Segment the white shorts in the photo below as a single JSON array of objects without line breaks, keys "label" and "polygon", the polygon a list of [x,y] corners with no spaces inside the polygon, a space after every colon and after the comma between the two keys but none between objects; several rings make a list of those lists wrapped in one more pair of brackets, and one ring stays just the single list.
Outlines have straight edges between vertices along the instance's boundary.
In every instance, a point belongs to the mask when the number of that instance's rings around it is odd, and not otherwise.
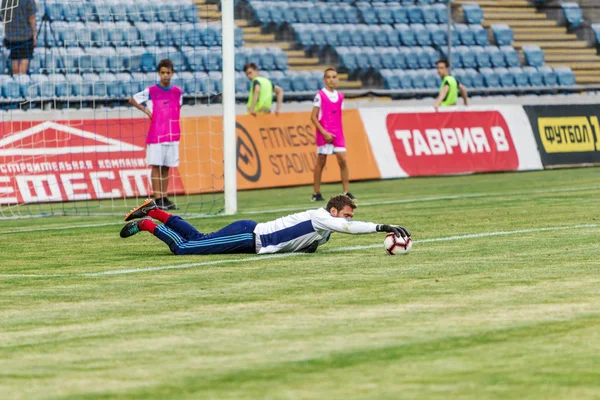
[{"label": "white shorts", "polygon": [[147,144],[147,164],[150,166],[179,167],[179,142],[165,142],[167,143]]},{"label": "white shorts", "polygon": [[335,148],[333,144],[328,144],[321,146],[317,146],[317,153],[320,155],[330,155],[336,153],[346,152],[346,148],[344,147],[336,147]]}]

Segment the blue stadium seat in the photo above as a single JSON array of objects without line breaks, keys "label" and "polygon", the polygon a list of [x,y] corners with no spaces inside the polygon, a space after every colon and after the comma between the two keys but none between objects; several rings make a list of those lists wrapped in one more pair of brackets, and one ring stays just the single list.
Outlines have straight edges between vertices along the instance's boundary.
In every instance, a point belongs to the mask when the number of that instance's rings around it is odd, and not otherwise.
[{"label": "blue stadium seat", "polygon": [[350,48],[346,47],[339,47],[336,49],[338,57],[340,68],[351,72],[355,71],[357,69],[357,65],[356,58],[354,52]]},{"label": "blue stadium seat", "polygon": [[457,52],[459,53],[462,63],[463,68],[467,69],[468,68],[476,68],[477,66],[477,62],[475,53],[468,47],[464,46],[461,46],[457,48]]},{"label": "blue stadium seat", "polygon": [[477,88],[481,88],[485,87],[485,83],[482,74],[477,71],[478,70],[472,69],[467,69],[465,72],[469,77],[472,83],[472,87]]},{"label": "blue stadium seat", "polygon": [[401,89],[413,89],[413,82],[412,75],[408,74],[408,71],[400,70],[395,70],[395,74],[397,75],[399,81],[399,85]]},{"label": "blue stadium seat", "polygon": [[[139,22],[135,25],[138,30],[142,45],[147,46],[155,46],[157,43],[157,31],[153,23]],[[201,43],[195,43],[195,45],[199,45]]]},{"label": "blue stadium seat", "polygon": [[489,68],[480,68],[480,73],[482,74],[484,82],[486,87],[491,88],[495,88],[500,87],[500,78],[499,76],[493,69]]},{"label": "blue stadium seat", "polygon": [[378,28],[379,27],[369,27],[362,25],[359,29],[359,31],[362,37],[364,46],[372,47],[376,47],[376,42],[375,33]]},{"label": "blue stadium seat", "polygon": [[493,33],[496,44],[500,46],[512,45],[514,36],[512,29],[506,24],[494,24],[490,26]]},{"label": "blue stadium seat", "polygon": [[424,23],[423,11],[421,7],[417,6],[410,6],[407,8],[408,16],[409,20],[411,24],[420,24]]},{"label": "blue stadium seat", "polygon": [[544,54],[540,47],[536,45],[523,45],[522,48],[525,58],[527,65],[535,67],[539,67],[544,65]]},{"label": "blue stadium seat", "polygon": [[83,57],[85,53],[83,49],[78,47],[71,47],[66,49],[65,55],[64,59],[65,69],[67,73],[73,73],[78,72],[79,68],[79,60]]},{"label": "blue stadium seat", "polygon": [[511,67],[510,69],[509,67],[509,72],[514,76],[515,82],[518,87],[526,87],[530,85],[528,77],[526,73],[519,67]]},{"label": "blue stadium seat", "polygon": [[439,47],[447,45],[447,41],[448,37],[447,33],[447,29],[444,29],[443,26],[435,24],[428,24],[424,27],[430,32],[431,38],[433,45]]},{"label": "blue stadium seat", "polygon": [[38,93],[41,98],[52,98],[56,95],[54,82],[50,81],[47,75],[31,75],[31,80],[34,85],[38,86]]},{"label": "blue stadium seat", "polygon": [[423,16],[423,20],[425,24],[436,24],[438,23],[437,14],[437,10],[432,6],[426,5],[421,7],[422,12]]},{"label": "blue stadium seat", "polygon": [[410,71],[407,71],[407,76],[411,78],[413,88],[416,89],[424,89],[426,88],[425,77],[423,70],[414,70]]},{"label": "blue stadium seat", "polygon": [[576,84],[575,74],[573,72],[570,67],[555,67],[554,70],[557,76],[559,85],[564,86],[572,86]]},{"label": "blue stadium seat", "polygon": [[48,76],[49,81],[54,85],[54,91],[56,96],[64,98],[65,97],[69,97],[71,94],[71,89],[66,80],[65,75],[61,74],[53,74]]},{"label": "blue stadium seat", "polygon": [[546,66],[542,66],[537,69],[542,74],[542,78],[545,86],[557,86],[558,84],[558,79],[557,75],[554,70],[550,67]]},{"label": "blue stadium seat", "polygon": [[407,67],[406,56],[406,52],[393,48],[391,50],[391,54],[394,58],[394,69],[406,69]]},{"label": "blue stadium seat", "polygon": [[[311,21],[311,11],[307,3],[298,3],[293,6],[294,10],[296,14],[296,20],[300,23],[310,23]],[[316,15],[320,15],[319,13],[315,13]]]},{"label": "blue stadium seat", "polygon": [[518,53],[513,47],[509,46],[503,46],[499,48],[502,53],[503,53],[506,63],[508,67],[516,67],[520,66],[519,54]]},{"label": "blue stadium seat", "polygon": [[469,29],[469,30],[473,36],[473,39],[478,46],[488,46],[490,43],[488,36],[488,31],[485,29],[480,25],[468,25]]},{"label": "blue stadium seat", "polygon": [[426,29],[424,25],[420,24],[412,24],[411,27],[415,35],[416,40],[419,46],[430,46],[432,43],[430,32]]},{"label": "blue stadium seat", "polygon": [[438,23],[440,24],[447,25],[448,23],[448,15],[447,6],[443,4],[436,4],[432,7],[436,10]]},{"label": "blue stadium seat", "polygon": [[563,11],[565,20],[566,20],[568,26],[573,29],[577,29],[583,21],[583,12],[578,3],[574,2],[564,2],[560,4]]},{"label": "blue stadium seat", "polygon": [[380,54],[381,69],[392,69],[396,68],[396,61],[398,50],[395,48],[385,48],[379,50]]},{"label": "blue stadium seat", "polygon": [[390,12],[389,5],[382,5],[384,6],[380,6],[374,7],[375,11],[379,24],[388,25],[390,25],[394,23],[394,15]]},{"label": "blue stadium seat", "polygon": [[401,43],[400,39],[399,32],[391,26],[389,25],[384,25],[386,26],[381,26],[381,35],[386,37],[386,40],[388,44],[388,46],[393,47],[400,47]]},{"label": "blue stadium seat", "polygon": [[99,80],[105,84],[106,92],[106,96],[113,98],[119,98],[124,96],[124,88],[122,84],[118,82],[114,74],[110,73],[103,73],[99,75]]},{"label": "blue stadium seat", "polygon": [[360,3],[356,6],[358,6],[359,13],[362,21],[367,24],[372,25],[377,24],[378,22],[376,10],[368,3]]},{"label": "blue stadium seat", "polygon": [[382,68],[382,63],[380,54],[379,49],[369,48],[362,49],[366,55],[368,59],[368,65],[370,69],[374,70],[378,70]]},{"label": "blue stadium seat", "polygon": [[399,25],[395,25],[396,30],[398,30],[400,39],[403,45],[408,47],[412,47],[416,45],[416,41],[415,32],[408,26],[410,25],[400,24]]},{"label": "blue stadium seat", "polygon": [[513,74],[506,68],[502,67],[494,69],[496,73],[499,77],[500,83],[501,86],[505,88],[511,88],[516,86],[515,78]]},{"label": "blue stadium seat", "polygon": [[45,0],[45,8],[46,14],[50,22],[61,21],[65,20],[64,13],[65,6],[69,6],[65,2],[61,2],[57,0]]},{"label": "blue stadium seat", "polygon": [[422,57],[421,66],[426,69],[429,68],[433,69],[438,61],[441,57],[440,53],[432,47],[422,47]]},{"label": "blue stadium seat", "polygon": [[478,47],[471,47],[472,51],[474,52],[478,67],[481,68],[490,68],[492,64],[491,65],[490,54],[484,49],[486,48]]},{"label": "blue stadium seat", "polygon": [[145,73],[132,73],[131,86],[132,90],[130,94],[130,96],[131,96],[143,90],[147,87],[145,83]]},{"label": "blue stadium seat", "polygon": [[592,27],[594,34],[597,48],[599,45],[600,47],[600,23],[595,23],[597,24],[593,24]]},{"label": "blue stadium seat", "polygon": [[506,63],[504,53],[500,51],[499,47],[493,46],[486,46],[484,51],[487,51],[490,56],[490,60],[493,67],[497,68],[502,67],[506,67]]},{"label": "blue stadium seat", "polygon": [[132,83],[132,75],[129,73],[125,73],[123,72],[115,74],[115,80],[117,84],[121,86],[122,90],[122,97],[128,98],[133,94],[135,94],[134,89],[137,89],[137,85],[133,86]]},{"label": "blue stadium seat", "polygon": [[390,6],[391,8],[390,10],[393,17],[394,23],[399,24],[408,24],[409,22],[407,9],[405,7],[395,6]]},{"label": "blue stadium seat", "polygon": [[206,63],[206,67],[207,71],[212,72],[220,71],[222,67],[222,56],[220,48],[210,48],[207,53]]},{"label": "blue stadium seat", "polygon": [[393,71],[389,70],[382,70],[381,73],[383,80],[384,85],[384,89],[389,90],[396,90],[400,88],[400,81],[398,75],[396,75]]},{"label": "blue stadium seat", "polygon": [[430,70],[423,70],[423,73],[425,81],[425,87],[431,89],[438,89],[441,83],[441,79],[437,73],[437,72]]},{"label": "blue stadium seat", "polygon": [[480,25],[483,20],[483,11],[480,6],[476,3],[462,3],[462,9],[465,19],[468,24]]},{"label": "blue stadium seat", "polygon": [[471,46],[475,45],[475,37],[474,33],[471,29],[470,30],[468,25],[464,24],[456,24],[455,27],[459,34],[461,43],[466,46]]},{"label": "blue stadium seat", "polygon": [[523,72],[527,75],[530,85],[536,87],[543,86],[543,78],[541,73],[537,69],[537,68],[529,66],[525,66],[527,67],[523,67]]},{"label": "blue stadium seat", "polygon": [[408,69],[418,69],[420,66],[420,62],[419,57],[422,53],[415,48],[401,48],[400,52],[402,52]]},{"label": "blue stadium seat", "polygon": [[453,70],[453,74],[459,84],[461,84],[468,88],[469,87],[473,87],[473,85],[469,74],[467,74],[465,70],[460,68],[456,68],[454,69]]}]

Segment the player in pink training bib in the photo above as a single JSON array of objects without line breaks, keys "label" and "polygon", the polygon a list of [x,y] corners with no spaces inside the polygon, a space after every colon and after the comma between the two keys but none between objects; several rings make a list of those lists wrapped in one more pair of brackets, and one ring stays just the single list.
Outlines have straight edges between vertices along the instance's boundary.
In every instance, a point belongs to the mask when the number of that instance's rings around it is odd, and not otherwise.
[{"label": "player in pink training bib", "polygon": [[316,95],[314,99],[311,120],[316,128],[316,141],[318,157],[314,172],[314,192],[311,199],[313,201],[325,201],[320,192],[320,188],[322,176],[322,172],[326,164],[328,155],[335,154],[339,165],[343,187],[344,194],[352,199],[356,198],[349,191],[349,171],[347,162],[345,141],[342,123],[342,114],[344,98],[343,94],[335,90],[338,82],[337,71],[333,68],[329,68],[325,70],[324,77],[325,88],[321,89]]},{"label": "player in pink training bib", "polygon": [[[151,177],[153,193],[158,207],[167,210],[176,209],[176,205],[169,200],[167,196],[169,180],[169,168],[179,166],[180,116],[180,112],[182,104],[182,91],[179,87],[171,85],[171,79],[174,73],[173,62],[167,58],[159,62],[157,70],[160,77],[160,83],[152,86],[135,95],[129,100],[132,105],[145,113],[152,121],[146,138],[147,150],[147,162],[151,167]],[[141,105],[149,101],[147,108]]]}]

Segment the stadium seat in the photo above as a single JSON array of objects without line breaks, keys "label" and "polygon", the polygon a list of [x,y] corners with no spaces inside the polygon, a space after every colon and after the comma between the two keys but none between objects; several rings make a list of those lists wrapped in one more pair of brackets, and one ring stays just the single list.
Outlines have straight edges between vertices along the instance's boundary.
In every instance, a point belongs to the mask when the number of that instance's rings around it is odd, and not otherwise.
[{"label": "stadium seat", "polygon": [[454,68],[453,70],[453,74],[458,83],[463,85],[468,88],[473,87],[473,83],[472,82],[469,74],[467,74],[465,70],[460,68]]},{"label": "stadium seat", "polygon": [[447,30],[440,25],[434,24],[428,24],[424,27],[430,32],[432,44],[437,47],[446,46],[448,37]]},{"label": "stadium seat", "polygon": [[527,67],[523,67],[523,72],[527,75],[530,85],[536,87],[543,86],[543,79],[542,75],[537,69],[537,68],[529,66],[525,66]]},{"label": "stadium seat", "polygon": [[466,69],[465,74],[467,74],[469,77],[472,83],[472,87],[477,88],[481,88],[485,87],[485,85],[483,77],[477,70],[473,69]]},{"label": "stadium seat", "polygon": [[491,88],[495,88],[500,87],[500,78],[498,74],[493,69],[489,68],[482,68],[481,67],[480,72],[483,77],[484,83],[486,87]]},{"label": "stadium seat", "polygon": [[392,6],[391,10],[390,10],[393,17],[394,23],[399,24],[408,24],[408,21],[409,22],[407,9],[405,7],[397,6]]},{"label": "stadium seat", "polygon": [[464,46],[460,46],[456,49],[461,61],[461,65],[462,63],[463,68],[476,68],[477,64],[476,54],[468,47]]},{"label": "stadium seat", "polygon": [[501,67],[505,67],[506,65],[505,57],[503,52],[501,52],[499,48],[495,46],[487,46],[486,45],[485,50],[490,56],[490,60],[493,67],[497,68]]},{"label": "stadium seat", "polygon": [[492,24],[491,27],[495,41],[498,46],[503,46],[512,45],[514,37],[512,29],[506,24]]},{"label": "stadium seat", "polygon": [[426,5],[421,7],[422,12],[423,16],[423,20],[424,24],[436,24],[438,23],[437,14],[437,10],[432,6]]},{"label": "stadium seat", "polygon": [[455,28],[458,32],[460,37],[460,41],[463,45],[467,46],[471,46],[475,45],[475,36],[473,31],[467,25],[463,24],[455,24]]},{"label": "stadium seat", "polygon": [[542,78],[545,86],[557,86],[558,84],[558,79],[557,75],[554,70],[550,67],[546,66],[542,66],[537,69],[542,74]]},{"label": "stadium seat", "polygon": [[31,77],[31,84],[37,86],[37,94],[42,98],[53,98],[55,95],[55,91],[54,84],[48,80],[48,76],[40,74],[32,74]]},{"label": "stadium seat", "polygon": [[424,89],[426,88],[425,79],[425,75],[423,71],[424,70],[414,70],[410,71],[407,71],[407,77],[411,78],[413,88],[416,89]]},{"label": "stadium seat", "polygon": [[436,10],[438,23],[443,25],[447,25],[448,23],[448,13],[447,6],[444,4],[436,4],[432,7]]},{"label": "stadium seat", "polygon": [[575,74],[573,72],[570,67],[555,67],[554,70],[557,76],[559,85],[564,86],[572,86],[576,84]]},{"label": "stadium seat", "polygon": [[499,48],[502,53],[503,53],[506,63],[508,67],[516,67],[520,66],[519,54],[518,53],[512,46],[503,46]]},{"label": "stadium seat", "polygon": [[403,48],[400,50],[403,54],[406,62],[406,66],[410,69],[418,69],[420,65],[420,59],[419,61],[420,52],[413,48]]},{"label": "stadium seat", "polygon": [[420,24],[424,23],[423,12],[422,8],[418,6],[408,6],[407,10],[409,21],[412,24]]},{"label": "stadium seat", "polygon": [[365,24],[374,25],[378,23],[378,20],[376,10],[368,3],[363,3],[358,5],[357,5],[361,19]]},{"label": "stadium seat", "polygon": [[525,58],[527,65],[535,67],[539,67],[544,65],[544,54],[540,47],[536,45],[523,45],[522,48]]},{"label": "stadium seat", "polygon": [[526,73],[519,67],[511,67],[510,69],[509,67],[509,72],[513,75],[515,82],[518,87],[526,87],[530,85],[528,77]]},{"label": "stadium seat", "polygon": [[419,46],[430,46],[432,43],[430,32],[428,31],[424,25],[420,24],[412,24],[411,27],[415,35],[415,38]]},{"label": "stadium seat", "polygon": [[489,68],[492,66],[490,58],[490,54],[487,52],[485,48],[481,47],[470,47],[473,52],[475,56],[476,61],[479,68]]},{"label": "stadium seat", "polygon": [[494,68],[494,70],[499,77],[500,85],[505,88],[511,88],[516,86],[515,78],[513,73],[508,70],[507,68],[501,67],[499,68]]},{"label": "stadium seat", "polygon": [[480,25],[470,25],[469,28],[473,33],[476,44],[480,46],[485,46],[489,45],[489,35],[487,30]]},{"label": "stadium seat", "polygon": [[597,24],[593,24],[592,27],[593,30],[596,43],[596,46],[599,47],[600,45],[600,23],[595,23]]},{"label": "stadium seat", "polygon": [[383,79],[384,89],[389,90],[396,90],[400,88],[400,85],[399,78],[393,71],[389,70],[382,70],[381,75]]},{"label": "stadium seat", "polygon": [[483,20],[483,11],[480,6],[476,3],[463,3],[462,8],[465,19],[468,24],[480,25]]},{"label": "stadium seat", "polygon": [[410,25],[401,24],[394,27],[398,30],[400,39],[403,45],[408,47],[412,47],[416,45],[416,41],[415,32],[408,26]]},{"label": "stadium seat", "polygon": [[564,2],[560,4],[568,27],[574,30],[578,29],[578,28],[583,21],[583,12],[578,3],[574,2]]}]

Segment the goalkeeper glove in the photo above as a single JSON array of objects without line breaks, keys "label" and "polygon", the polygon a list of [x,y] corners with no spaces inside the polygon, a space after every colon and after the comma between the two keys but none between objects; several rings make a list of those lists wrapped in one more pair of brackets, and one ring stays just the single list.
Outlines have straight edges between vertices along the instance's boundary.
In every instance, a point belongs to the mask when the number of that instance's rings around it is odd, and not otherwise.
[{"label": "goalkeeper glove", "polygon": [[382,232],[395,233],[397,237],[403,237],[406,241],[410,236],[410,232],[409,232],[404,228],[400,226],[396,226],[380,224],[376,228],[377,232]]}]

